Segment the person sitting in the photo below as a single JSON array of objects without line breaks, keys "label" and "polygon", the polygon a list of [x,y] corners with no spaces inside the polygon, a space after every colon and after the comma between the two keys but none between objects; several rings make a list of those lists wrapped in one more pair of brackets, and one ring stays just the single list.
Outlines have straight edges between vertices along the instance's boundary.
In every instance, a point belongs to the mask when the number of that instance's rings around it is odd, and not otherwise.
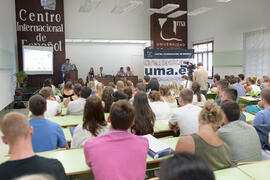
[{"label": "person sitting", "polygon": [[163,101],[167,103],[170,107],[171,109],[175,109],[177,108],[177,104],[176,100],[171,94],[167,85],[161,85],[160,88],[161,97]]},{"label": "person sitting", "polygon": [[67,115],[83,115],[84,108],[86,100],[91,94],[91,89],[88,87],[83,87],[81,90],[81,92],[79,98],[73,101],[72,101],[68,104],[67,111]]},{"label": "person sitting", "polygon": [[105,75],[104,71],[103,73],[103,69],[102,65],[99,69],[98,77],[104,77]]},{"label": "person sitting", "polygon": [[193,96],[193,94],[192,90],[188,89],[183,89],[180,93],[179,101],[181,105],[181,107],[174,111],[169,121],[169,127],[172,129],[176,132],[180,127],[180,134],[187,135],[193,134],[199,130],[199,124],[198,120],[200,112],[201,112],[201,108],[192,104]]},{"label": "person sitting", "polygon": [[210,88],[213,89],[211,88],[216,88],[217,86],[217,82],[220,81],[220,75],[219,74],[215,74],[213,77],[213,82],[214,82],[211,86]]},{"label": "person sitting", "polygon": [[73,96],[74,95],[73,86],[73,85],[71,81],[67,81],[64,86],[64,88],[61,92],[61,93],[63,97],[63,98],[67,98]]},{"label": "person sitting", "polygon": [[[231,100],[236,102],[237,98],[237,90],[232,88],[227,88],[223,90],[223,95],[221,101],[222,102],[227,100]],[[245,122],[246,122],[246,116],[242,113],[244,112],[240,111],[240,115],[239,120],[241,120]]]},{"label": "person sitting", "polygon": [[136,86],[135,92],[136,90],[136,92],[141,91],[146,92],[146,87],[144,83],[138,83]]},{"label": "person sitting", "polygon": [[120,91],[116,91],[112,93],[113,102],[116,102],[120,100],[124,100],[128,101],[128,94],[127,96],[124,92]]},{"label": "person sitting", "polygon": [[47,109],[46,104],[46,99],[40,95],[36,95],[32,96],[29,100],[29,107],[28,107],[32,114],[32,118],[28,121],[33,128],[35,132],[32,137],[32,141],[34,152],[40,152],[53,150],[57,149],[58,146],[62,148],[64,148],[62,147],[68,148],[68,144],[67,143],[62,129],[60,125],[44,118],[44,113]]},{"label": "person sitting", "polygon": [[82,87],[86,85],[85,84],[82,78],[80,78],[79,77],[78,82]]},{"label": "person sitting", "polygon": [[44,116],[50,118],[48,117],[52,117],[56,116],[56,115],[61,113],[61,107],[60,105],[56,100],[53,94],[52,88],[48,87],[43,87],[40,91],[39,93],[46,99],[46,106],[47,108],[44,114]]},{"label": "person sitting", "polygon": [[196,106],[203,107],[205,102],[206,102],[206,98],[205,97],[201,92],[200,88],[200,84],[197,82],[193,82],[191,88],[193,92],[194,93],[193,98],[192,104]]},{"label": "person sitting", "polygon": [[246,84],[245,79],[245,75],[243,74],[238,74],[239,82],[242,86],[243,85]]},{"label": "person sitting", "polygon": [[238,102],[238,98],[241,96],[246,96],[245,89],[243,85],[239,83],[240,81],[241,80],[237,77],[236,77],[232,79],[231,78],[231,83],[230,88],[236,89],[237,91],[238,96],[237,94],[237,100]]},{"label": "person sitting", "polygon": [[171,157],[165,160],[161,163],[160,172],[159,176],[160,180],[179,180],[177,179],[186,180],[215,180],[215,177],[211,168],[206,162],[196,155],[193,155],[189,153],[178,153]]},{"label": "person sitting", "polygon": [[55,86],[53,84],[52,79],[48,78],[49,79],[45,79],[43,83],[43,87],[51,87],[53,92],[53,96],[54,94],[56,97],[57,93]]},{"label": "person sitting", "polygon": [[94,69],[95,68],[91,67],[87,75],[85,85],[87,86],[90,81],[94,81],[93,80],[95,76]]},{"label": "person sitting", "polygon": [[150,80],[150,76],[149,75],[145,75],[147,76],[144,76],[143,82],[146,86],[148,84]]},{"label": "person sitting", "polygon": [[173,97],[178,98],[180,93],[179,89],[176,82],[174,81],[170,81],[172,82],[169,82],[168,86],[170,93]]},{"label": "person sitting", "polygon": [[107,127],[107,123],[104,117],[104,113],[102,105],[102,102],[100,98],[96,96],[92,96],[88,98],[87,98],[84,109],[83,118],[83,124],[79,125],[75,128],[71,144],[71,147],[80,147],[84,146],[85,142],[90,139],[94,137],[100,136],[108,133],[109,132],[109,128]]},{"label": "person sitting", "polygon": [[151,108],[155,115],[157,120],[164,119],[169,119],[171,116],[171,109],[167,102],[162,101],[160,92],[158,91],[151,91],[149,95],[149,97],[150,103],[149,103]]},{"label": "person sitting", "polygon": [[126,68],[126,76],[134,76],[133,72],[132,72],[130,67],[128,65]]},{"label": "person sitting", "polygon": [[117,91],[122,91],[123,92],[125,86],[123,81],[119,80],[118,82],[117,80],[116,87]]},{"label": "person sitting", "polygon": [[125,87],[123,91],[128,97],[128,101],[131,101],[132,97],[133,93],[132,95],[132,89],[129,87]]},{"label": "person sitting", "polygon": [[95,95],[99,97],[100,98],[102,98],[102,96],[104,89],[104,85],[102,83],[98,83],[96,86],[96,91]]},{"label": "person sitting", "polygon": [[135,123],[131,128],[132,133],[138,135],[142,135],[153,134],[154,132],[155,115],[152,110],[148,102],[148,100],[147,96],[145,92],[139,91],[141,92],[137,92],[134,98],[133,105],[135,107],[136,113],[135,119]]},{"label": "person sitting", "polygon": [[217,170],[231,167],[232,163],[232,157],[231,152],[229,146],[220,139],[216,134],[218,127],[220,127],[223,121],[224,117],[223,113],[220,107],[212,100],[207,100],[204,107],[200,113],[199,118],[199,131],[189,136],[185,136],[180,138],[176,146],[176,152],[188,152],[197,155],[204,160],[211,166],[214,171]]},{"label": "person sitting", "polygon": [[256,113],[256,115],[253,121],[254,126],[255,125],[259,125],[264,124],[270,125],[270,88],[264,88],[261,92],[261,101],[262,105],[264,108],[264,110],[262,110]]},{"label": "person sitting", "polygon": [[249,77],[247,80],[248,85],[246,89],[246,92],[249,93],[256,92],[260,92],[261,91],[260,87],[256,85],[256,81],[257,77],[253,76],[255,77]]},{"label": "person sitting", "polygon": [[80,93],[81,91],[82,85],[78,83],[77,82],[74,86],[74,90],[73,88],[74,92],[74,95],[66,99],[65,103],[65,107],[67,107],[69,103],[70,102],[75,100],[79,98],[80,97]]},{"label": "person sitting", "polygon": [[121,77],[126,76],[126,72],[125,74],[124,69],[123,67],[120,67],[120,70],[117,72],[116,76],[123,76]]},{"label": "person sitting", "polygon": [[[22,114],[16,112],[12,112],[5,115],[0,121],[0,128],[3,134],[2,139],[4,143],[9,145],[10,151],[10,156],[8,161],[0,164],[0,175],[1,179],[6,180],[12,180],[19,177],[26,175],[33,174],[47,174],[53,177],[58,180],[66,180],[65,170],[62,165],[58,160],[46,158],[36,155],[33,150],[31,136],[35,134],[41,133],[37,129],[33,129],[29,124],[29,122],[26,116]],[[40,143],[44,143],[41,140]],[[45,106],[45,99],[44,104]]]},{"label": "person sitting", "polygon": [[257,161],[262,160],[261,147],[260,140],[255,128],[240,120],[239,121],[240,113],[240,109],[238,104],[234,101],[230,100],[226,100],[221,103],[221,108],[225,114],[224,122],[224,126],[218,129],[217,134],[225,143],[229,145],[232,153],[232,161],[233,165],[237,165],[237,163],[242,162]]},{"label": "person sitting", "polygon": [[112,103],[113,103],[113,99],[112,95],[114,91],[114,90],[111,86],[107,86],[104,90],[102,96],[102,101],[103,101],[105,106],[104,107],[104,111],[105,113],[109,113]]},{"label": "person sitting", "polygon": [[158,80],[156,78],[152,78],[146,86],[146,91],[148,92],[155,91],[159,91],[159,85],[160,87]]},{"label": "person sitting", "polygon": [[184,74],[181,78],[180,90],[183,90],[181,89],[187,88],[191,89],[192,81],[188,79],[189,78],[185,75]]},{"label": "person sitting", "polygon": [[221,101],[223,94],[224,89],[228,88],[229,86],[229,84],[227,80],[225,79],[218,81],[217,86],[218,93],[219,97],[216,101],[216,102],[218,105],[222,102]]},{"label": "person sitting", "polygon": [[88,84],[88,86],[91,90],[91,95],[95,95],[96,91],[96,86],[94,81],[90,81]]},{"label": "person sitting", "polygon": [[128,129],[133,125],[135,117],[135,108],[125,100],[121,100],[113,104],[110,112],[111,130],[108,134],[101,136],[96,137],[89,140],[85,143],[84,148],[85,159],[88,166],[91,166],[95,179],[108,179],[112,180],[127,179],[144,179],[145,177],[146,163],[147,155],[149,148],[148,140],[144,137],[138,136],[128,133]]}]

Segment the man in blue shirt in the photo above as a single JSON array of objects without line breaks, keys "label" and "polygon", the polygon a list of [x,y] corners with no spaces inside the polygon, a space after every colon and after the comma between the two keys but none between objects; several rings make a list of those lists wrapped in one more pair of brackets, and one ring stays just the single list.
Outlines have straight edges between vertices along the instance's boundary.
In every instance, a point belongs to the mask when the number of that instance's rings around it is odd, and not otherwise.
[{"label": "man in blue shirt", "polygon": [[239,83],[240,81],[241,80],[237,77],[233,78],[231,81],[231,85],[230,87],[237,90],[238,95],[237,98],[237,102],[239,97],[240,96],[246,96],[245,89],[243,85]]},{"label": "man in blue shirt", "polygon": [[253,124],[255,125],[266,124],[270,125],[270,88],[266,88],[261,91],[261,99],[262,99],[261,101],[262,105],[265,109],[256,113],[255,119],[253,120]]},{"label": "man in blue shirt", "polygon": [[32,137],[32,141],[34,152],[40,152],[54,150],[58,148],[56,147],[59,147],[64,148],[62,147],[68,148],[68,145],[66,140],[62,129],[61,126],[56,123],[55,123],[44,118],[44,113],[46,110],[46,99],[40,95],[35,95],[30,98],[29,103],[29,109],[32,113],[32,118],[29,122],[32,127],[34,131],[34,133]]},{"label": "man in blue shirt", "polygon": [[72,70],[72,65],[70,63],[70,59],[66,59],[65,63],[63,65],[62,63],[61,70],[63,76],[63,78],[66,72],[67,74],[67,72]]},{"label": "man in blue shirt", "polygon": [[126,76],[126,72],[125,74],[124,69],[123,67],[120,67],[120,69],[117,73],[116,76]]}]

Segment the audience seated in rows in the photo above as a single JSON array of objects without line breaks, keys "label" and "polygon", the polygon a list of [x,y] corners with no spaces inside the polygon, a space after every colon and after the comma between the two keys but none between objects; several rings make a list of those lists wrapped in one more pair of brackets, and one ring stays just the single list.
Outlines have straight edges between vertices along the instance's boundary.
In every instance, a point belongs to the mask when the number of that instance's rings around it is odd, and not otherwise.
[{"label": "audience seated in rows", "polygon": [[70,102],[76,100],[80,97],[81,89],[82,89],[82,85],[78,83],[77,82],[74,86],[73,91],[74,89],[74,95],[70,97],[67,98],[65,102],[65,107],[67,107],[69,103]]},{"label": "audience seated in rows", "polygon": [[147,96],[145,92],[140,91],[138,92],[137,92],[134,98],[133,105],[136,111],[135,118],[135,123],[131,128],[132,133],[138,135],[154,134],[154,131],[155,115],[152,110],[148,102],[148,100]]},{"label": "audience seated in rows", "polygon": [[150,102],[150,106],[156,117],[156,120],[165,119],[169,119],[171,116],[171,109],[167,102],[162,101],[160,92],[158,91],[151,91],[148,98],[149,98]]},{"label": "audience seated in rows", "polygon": [[223,79],[219,81],[218,80],[217,87],[219,97],[216,101],[216,102],[218,105],[222,102],[221,101],[223,94],[224,89],[229,88],[229,84],[227,80],[225,79]]},{"label": "audience seated in rows", "polygon": [[91,139],[86,142],[84,146],[84,150],[85,158],[87,164],[92,167],[93,174],[97,180],[108,179],[112,180],[127,179],[144,179],[145,177],[146,164],[147,154],[149,149],[149,145],[147,139],[143,137],[138,136],[128,133],[128,129],[133,125],[135,117],[135,111],[134,107],[125,100],[119,100],[113,104],[110,113],[111,118],[110,118],[112,130],[109,133],[103,136],[99,136]]},{"label": "audience seated in rows", "polygon": [[[35,129],[35,126],[30,127],[28,120],[26,116],[19,113],[13,112],[5,115],[0,121],[0,128],[4,135],[2,138],[3,142],[9,145],[10,149],[10,157],[8,161],[0,165],[0,175],[1,179],[6,180],[11,180],[25,175],[34,174],[47,174],[52,176],[58,180],[66,180],[65,170],[62,165],[58,160],[46,158],[36,155],[33,150],[31,137],[34,134],[40,134],[39,129]],[[52,135],[45,137],[48,139]],[[34,98],[39,96],[41,98],[41,96],[37,95]],[[45,106],[45,100],[43,100]],[[43,143],[41,140],[39,143]]]},{"label": "audience seated in rows", "polygon": [[44,113],[47,109],[46,104],[46,99],[40,95],[35,95],[30,98],[29,103],[29,109],[32,113],[32,117],[29,121],[31,127],[32,126],[35,132],[32,137],[32,141],[34,152],[41,152],[45,151],[54,150],[58,148],[56,147],[64,147],[68,148],[68,144],[67,143],[62,129],[60,125],[44,118]]},{"label": "audience seated in rows", "polygon": [[48,87],[43,87],[40,91],[39,93],[46,99],[46,107],[47,107],[45,112],[44,114],[45,118],[46,116],[47,118],[56,116],[56,115],[61,113],[61,107],[60,105],[56,100],[53,94],[52,88]]},{"label": "audience seated in rows", "polygon": [[169,81],[168,87],[170,92],[173,97],[178,98],[180,93],[179,89],[175,81],[171,81],[170,83]]},{"label": "audience seated in rows", "polygon": [[179,153],[165,160],[161,163],[160,172],[159,176],[160,180],[180,180],[178,179],[185,180],[215,180],[215,178],[212,170],[210,166],[203,160],[199,157],[198,156],[187,153]]},{"label": "audience seated in rows", "polygon": [[71,147],[80,147],[84,146],[85,142],[90,139],[94,137],[103,135],[108,133],[109,129],[107,125],[107,121],[105,120],[104,113],[102,105],[102,102],[100,98],[94,95],[87,98],[86,101],[84,108],[83,118],[83,122],[82,126],[81,124],[76,127],[74,131],[73,138],[71,143]]},{"label": "audience seated in rows", "polygon": [[213,170],[217,170],[231,167],[232,163],[232,155],[229,146],[220,139],[216,134],[216,132],[223,122],[224,116],[223,112],[219,106],[212,100],[207,100],[204,107],[200,113],[199,118],[199,132],[195,133],[190,136],[185,136],[180,138],[176,146],[176,152],[188,152],[197,155],[207,162],[211,166]]},{"label": "audience seated in rows", "polygon": [[70,102],[67,107],[67,115],[83,115],[84,108],[86,100],[91,94],[91,89],[88,87],[82,87],[79,98],[75,100]]},{"label": "audience seated in rows", "polygon": [[205,102],[206,102],[206,98],[205,97],[201,92],[200,88],[200,84],[197,82],[193,82],[191,88],[193,92],[194,93],[193,98],[192,104],[200,107],[203,107]]},{"label": "audience seated in rows", "polygon": [[180,93],[179,101],[181,105],[181,107],[177,109],[173,112],[171,117],[169,121],[169,124],[170,128],[174,130],[176,132],[180,127],[180,134],[185,135],[189,135],[195,133],[199,130],[199,124],[198,120],[200,112],[201,112],[201,108],[192,104],[193,94],[192,90],[188,89],[183,89]]},{"label": "audience seated in rows", "polygon": [[221,107],[225,115],[224,120],[224,126],[218,129],[217,134],[225,143],[229,145],[232,155],[232,161],[233,165],[238,165],[236,164],[242,162],[257,161],[262,160],[261,147],[260,140],[255,128],[240,120],[239,121],[240,114],[240,110],[239,105],[234,101],[230,100],[226,100],[221,103]]}]

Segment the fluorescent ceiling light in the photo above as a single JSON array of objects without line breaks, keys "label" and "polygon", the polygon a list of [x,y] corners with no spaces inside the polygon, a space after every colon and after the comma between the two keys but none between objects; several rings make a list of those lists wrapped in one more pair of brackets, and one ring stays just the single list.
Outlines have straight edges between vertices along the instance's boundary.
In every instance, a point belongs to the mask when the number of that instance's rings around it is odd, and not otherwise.
[{"label": "fluorescent ceiling light", "polygon": [[101,3],[102,0],[85,0],[83,4],[80,6],[79,11],[80,12],[89,12],[94,9],[98,8],[98,7]]},{"label": "fluorescent ceiling light", "polygon": [[199,8],[194,10],[188,13],[188,16],[196,16],[207,12],[211,10],[211,8],[205,7],[201,7]]},{"label": "fluorescent ceiling light", "polygon": [[179,10],[173,13],[168,15],[168,18],[174,18],[179,17],[185,14],[187,14],[187,11],[181,11]]},{"label": "fluorescent ceiling light", "polygon": [[152,13],[165,14],[167,14],[172,11],[180,7],[180,5],[178,4],[169,4],[171,3],[167,4],[164,6],[158,9],[154,8],[149,8],[148,11]]},{"label": "fluorescent ceiling light", "polygon": [[216,0],[216,2],[222,2],[226,3],[232,1],[230,0]]}]

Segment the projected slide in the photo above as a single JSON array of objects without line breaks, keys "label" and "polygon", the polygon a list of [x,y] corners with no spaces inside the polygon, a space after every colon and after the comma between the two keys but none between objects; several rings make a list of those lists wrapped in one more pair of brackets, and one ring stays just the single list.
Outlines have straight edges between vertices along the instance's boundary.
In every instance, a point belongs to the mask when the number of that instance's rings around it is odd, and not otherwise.
[{"label": "projected slide", "polygon": [[23,46],[23,62],[24,72],[31,75],[46,74],[53,74],[53,48],[51,47],[31,46]]}]

